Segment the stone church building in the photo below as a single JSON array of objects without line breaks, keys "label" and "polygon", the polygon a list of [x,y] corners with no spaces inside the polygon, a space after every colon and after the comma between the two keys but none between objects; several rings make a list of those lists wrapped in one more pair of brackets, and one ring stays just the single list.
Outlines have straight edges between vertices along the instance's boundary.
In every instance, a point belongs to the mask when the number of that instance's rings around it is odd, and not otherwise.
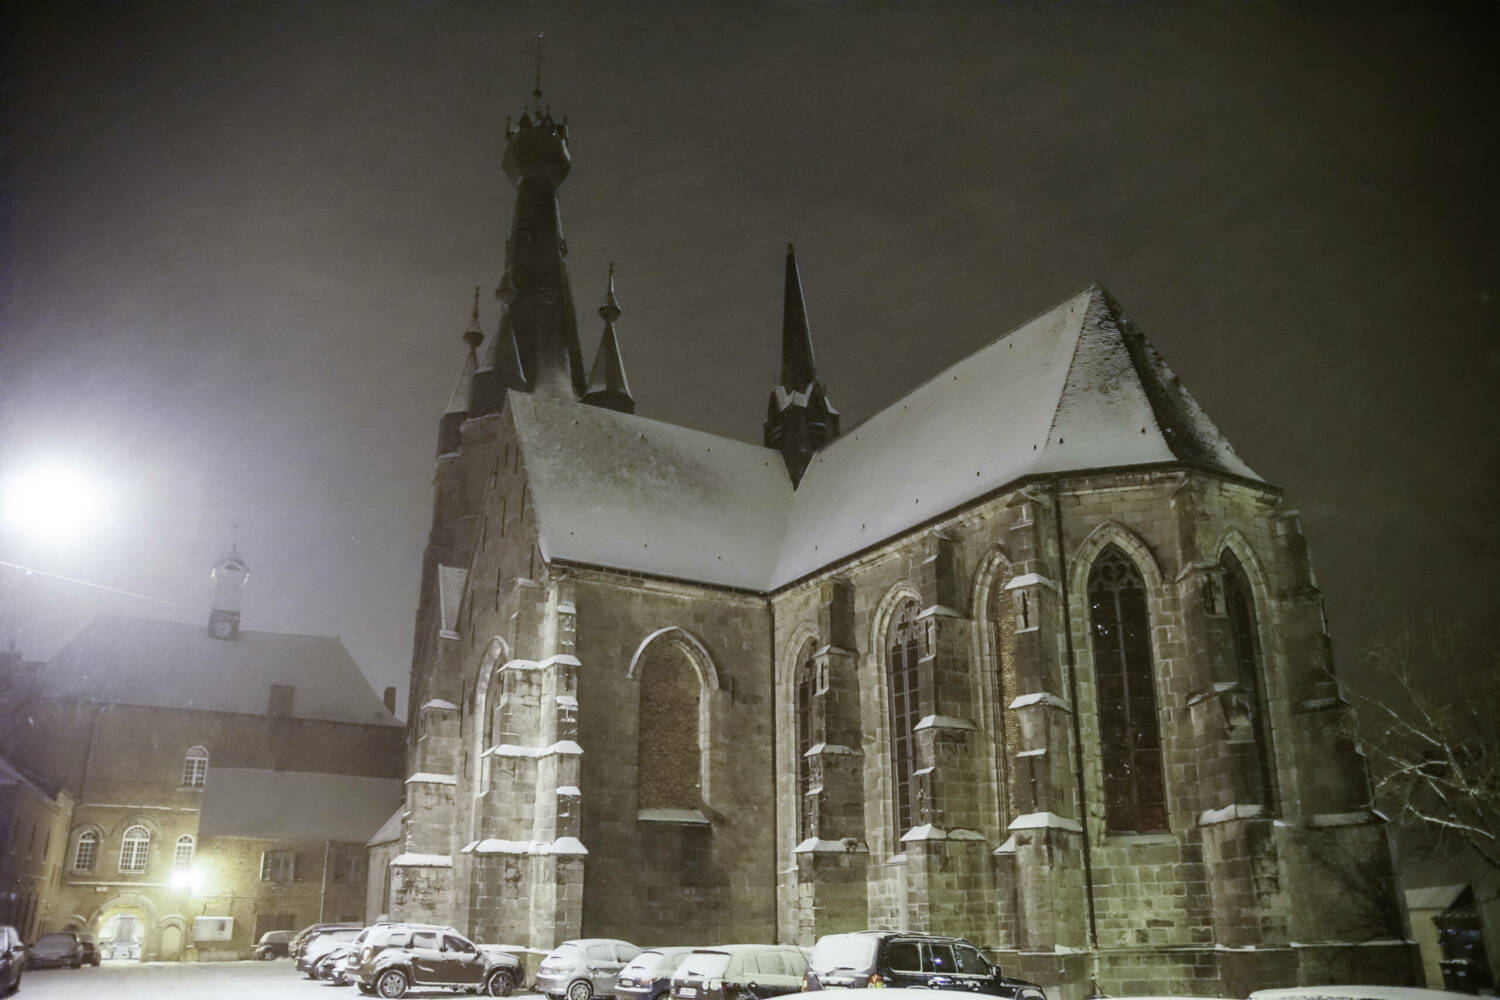
[{"label": "stone church building", "polygon": [[922,384],[860,425],[843,430],[816,366],[797,259],[787,248],[781,367],[757,445],[635,416],[615,324],[621,313],[610,278],[597,357],[584,368],[556,194],[570,168],[567,125],[538,110],[509,128],[504,170],[517,187],[495,334],[485,341],[476,304],[461,375],[439,427],[433,512],[416,623],[405,824],[391,870],[391,914],[453,923],[484,940],[547,948],[571,936],[612,936],[645,945],[775,941],[809,944],[825,933],[886,926],[964,935],[1056,997],[1139,992],[1242,996],[1251,988],[1331,981],[1409,982],[1414,971],[1395,892],[1384,819],[1372,811],[1363,758],[1343,729],[1349,710],[1333,677],[1321,600],[1296,512],[1237,455],[1160,355],[1103,288],[1090,286]]}]

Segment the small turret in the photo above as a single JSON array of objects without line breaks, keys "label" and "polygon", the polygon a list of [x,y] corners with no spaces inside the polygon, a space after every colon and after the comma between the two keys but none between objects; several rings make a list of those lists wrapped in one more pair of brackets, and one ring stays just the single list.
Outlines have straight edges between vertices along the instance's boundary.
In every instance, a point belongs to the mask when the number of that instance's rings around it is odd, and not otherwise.
[{"label": "small turret", "polygon": [[501,409],[507,392],[524,391],[528,388],[517,347],[513,325],[508,308],[504,304],[495,334],[490,340],[474,378],[470,407],[470,417],[478,417],[497,412]]},{"label": "small turret", "polygon": [[237,550],[237,543],[233,543],[229,552],[216,561],[210,575],[213,582],[213,600],[208,623],[208,634],[213,638],[223,640],[234,640],[239,638],[239,630],[243,592],[249,576],[248,566]]},{"label": "small turret", "polygon": [[817,376],[811,335],[794,247],[789,242],[786,260],[780,383],[771,390],[764,427],[764,445],[781,451],[794,487],[799,483],[814,453],[839,434],[839,414],[828,399],[826,388]]},{"label": "small turret", "polygon": [[614,264],[610,263],[606,298],[598,312],[605,325],[582,402],[626,413],[633,413],[636,405],[628,385],[614,324],[621,314],[614,287]]},{"label": "small turret", "polygon": [[472,320],[462,336],[468,348],[463,365],[440,423],[437,445],[437,456],[458,452],[461,440],[461,425],[469,417],[475,377],[478,365],[477,350],[484,337],[480,327],[478,303],[479,299],[479,288],[475,288]]}]

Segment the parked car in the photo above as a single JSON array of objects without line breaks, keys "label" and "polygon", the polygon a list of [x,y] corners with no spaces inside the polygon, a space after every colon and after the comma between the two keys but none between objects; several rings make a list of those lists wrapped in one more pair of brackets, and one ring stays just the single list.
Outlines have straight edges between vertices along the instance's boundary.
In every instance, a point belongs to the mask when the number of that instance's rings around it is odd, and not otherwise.
[{"label": "parked car", "polygon": [[288,956],[290,944],[293,934],[292,930],[272,930],[264,933],[254,947],[253,952],[253,957],[258,960],[271,960],[275,958]]},{"label": "parked car", "polygon": [[670,993],[672,976],[681,963],[694,949],[690,947],[662,947],[645,949],[621,969],[617,979],[615,995],[622,1000],[660,1000]]},{"label": "parked car", "polygon": [[671,994],[673,1000],[751,1000],[795,993],[802,989],[808,960],[801,948],[787,945],[739,944],[695,950],[686,957],[673,976]]},{"label": "parked car", "polygon": [[0,994],[18,990],[24,968],[27,963],[27,950],[16,929],[9,925],[0,925]]},{"label": "parked car", "polygon": [[302,949],[315,935],[324,931],[345,928],[352,928],[359,929],[362,925],[349,922],[333,922],[329,923],[319,923],[307,926],[292,936],[288,946],[288,954],[294,961],[300,958]]},{"label": "parked car", "polygon": [[336,946],[328,951],[315,963],[312,972],[313,978],[338,985],[348,985],[343,973],[347,957],[358,947],[354,941]]},{"label": "parked car", "polygon": [[84,962],[84,948],[78,932],[64,931],[44,935],[32,946],[29,963],[31,968],[62,967],[79,968]]},{"label": "parked car", "polygon": [[80,933],[79,938],[84,950],[83,963],[98,967],[101,961],[101,956],[93,935]]},{"label": "parked car", "polygon": [[351,942],[362,933],[363,928],[344,927],[318,932],[303,946],[295,967],[310,978],[317,979],[316,965],[328,953],[341,945]]},{"label": "parked car", "polygon": [[373,929],[361,948],[360,963],[350,977],[362,993],[379,995],[390,1000],[404,996],[410,988],[442,988],[466,992],[478,992],[491,996],[509,996],[522,979],[521,965],[517,956],[493,946],[476,945],[453,928],[433,925],[394,924]]},{"label": "parked car", "polygon": [[827,935],[818,940],[809,959],[805,987],[808,991],[828,988],[899,987],[962,990],[1023,1000],[1046,1000],[1040,985],[1006,976],[971,943],[961,938],[909,932],[866,931]]},{"label": "parked car", "polygon": [[569,1000],[588,1000],[595,996],[614,996],[618,975],[625,965],[638,955],[641,949],[627,941],[595,938],[564,941],[545,956],[539,966],[535,989],[552,998],[565,997]]}]

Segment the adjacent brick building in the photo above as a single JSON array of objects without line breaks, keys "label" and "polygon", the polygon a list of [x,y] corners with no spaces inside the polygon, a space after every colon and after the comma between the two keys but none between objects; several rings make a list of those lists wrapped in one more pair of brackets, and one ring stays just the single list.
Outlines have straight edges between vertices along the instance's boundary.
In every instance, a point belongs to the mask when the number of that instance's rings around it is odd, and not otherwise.
[{"label": "adjacent brick building", "polygon": [[240,630],[240,592],[249,574],[242,559],[233,552],[214,566],[215,596],[207,625],[102,616],[12,691],[26,704],[0,738],[14,762],[57,786],[73,805],[51,844],[57,871],[37,933],[73,927],[95,933],[106,956],[161,960],[248,957],[253,940],[263,930],[302,926],[318,919],[362,919],[365,905],[365,842],[402,798],[402,729],[337,638]]},{"label": "adjacent brick building", "polygon": [[392,914],[454,923],[482,939],[545,948],[574,935],[622,936],[640,944],[774,940],[811,944],[820,934],[882,925],[963,934],[1060,998],[1099,992],[1243,995],[1252,988],[1334,980],[1408,983],[1416,968],[1404,937],[1383,818],[1372,811],[1364,763],[1342,724],[1349,709],[1332,674],[1321,600],[1296,512],[1237,455],[1157,352],[1104,289],[1092,287],[1024,324],[843,434],[815,361],[797,260],[788,248],[780,372],[757,446],[635,416],[615,326],[621,315],[610,276],[597,359],[584,371],[556,193],[569,169],[568,126],[539,111],[509,130],[504,167],[517,189],[495,335],[485,344],[476,303],[461,375],[439,429],[432,528],[422,570],[408,729],[407,811],[389,881]]}]

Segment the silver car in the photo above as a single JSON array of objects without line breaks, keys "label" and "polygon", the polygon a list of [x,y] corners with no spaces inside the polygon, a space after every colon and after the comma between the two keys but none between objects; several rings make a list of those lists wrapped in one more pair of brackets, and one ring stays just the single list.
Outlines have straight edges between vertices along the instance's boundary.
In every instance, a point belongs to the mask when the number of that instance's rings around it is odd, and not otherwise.
[{"label": "silver car", "polygon": [[537,972],[536,989],[555,1000],[588,1000],[596,996],[613,996],[616,991],[616,979],[623,967],[640,953],[641,949],[627,941],[595,938],[564,941],[545,956]]}]

